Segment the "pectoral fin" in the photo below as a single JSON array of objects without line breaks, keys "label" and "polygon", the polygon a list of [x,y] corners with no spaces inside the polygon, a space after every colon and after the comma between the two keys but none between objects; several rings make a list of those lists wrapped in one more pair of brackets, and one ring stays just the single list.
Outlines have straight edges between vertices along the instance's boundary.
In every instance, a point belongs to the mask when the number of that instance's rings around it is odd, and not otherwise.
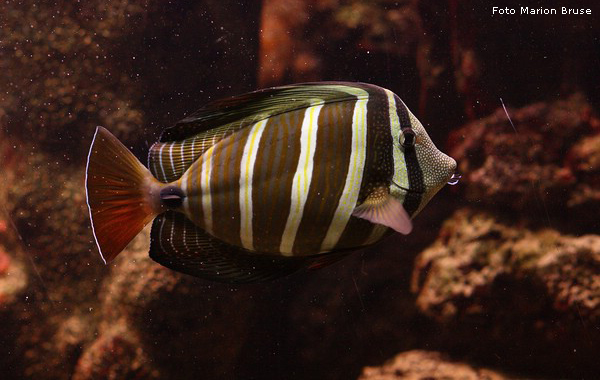
[{"label": "pectoral fin", "polygon": [[411,232],[412,228],[412,223],[409,216],[403,206],[401,202],[392,196],[386,188],[377,188],[369,196],[361,205],[357,206],[353,212],[354,216],[368,220],[373,223],[384,225],[402,234],[407,234]]}]

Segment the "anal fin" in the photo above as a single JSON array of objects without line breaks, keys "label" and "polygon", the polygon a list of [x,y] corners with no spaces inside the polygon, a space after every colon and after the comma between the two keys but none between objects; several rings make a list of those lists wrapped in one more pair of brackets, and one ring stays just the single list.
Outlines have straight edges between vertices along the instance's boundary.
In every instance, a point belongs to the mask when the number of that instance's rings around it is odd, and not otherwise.
[{"label": "anal fin", "polygon": [[323,253],[318,255],[310,256],[310,262],[306,264],[308,265],[308,269],[313,270],[320,269],[327,266],[331,265],[335,263],[349,255],[352,251],[346,250],[338,252],[330,253]]},{"label": "anal fin", "polygon": [[166,267],[190,275],[219,282],[232,283],[251,283],[271,280],[285,276],[310,265],[313,261],[306,257],[287,257],[255,253],[225,243],[213,237],[195,225],[183,214],[173,211],[167,211],[157,217],[154,221],[151,232],[150,256],[153,260]]}]

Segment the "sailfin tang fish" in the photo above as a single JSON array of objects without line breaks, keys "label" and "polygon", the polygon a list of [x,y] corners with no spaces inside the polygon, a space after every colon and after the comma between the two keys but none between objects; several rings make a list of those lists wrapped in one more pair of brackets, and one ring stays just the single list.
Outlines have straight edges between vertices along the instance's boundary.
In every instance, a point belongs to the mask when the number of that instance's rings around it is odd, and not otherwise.
[{"label": "sailfin tang fish", "polygon": [[340,82],[317,82],[270,88],[210,103],[166,130],[150,149],[147,168],[105,128],[98,126],[89,152],[86,174],[86,192],[94,236],[103,259],[109,263],[152,220],[150,257],[162,265],[187,274],[222,282],[241,283],[269,280],[306,268],[315,269],[331,264],[356,249],[373,244],[394,231],[406,234],[412,230],[412,219],[453,176],[457,163],[436,148],[423,127],[398,96],[389,90],[371,84]]}]

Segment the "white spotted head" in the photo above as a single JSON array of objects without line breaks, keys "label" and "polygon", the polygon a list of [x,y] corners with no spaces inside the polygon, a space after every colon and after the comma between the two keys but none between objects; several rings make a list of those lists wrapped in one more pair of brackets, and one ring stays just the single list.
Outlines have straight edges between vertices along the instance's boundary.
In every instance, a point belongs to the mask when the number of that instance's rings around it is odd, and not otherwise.
[{"label": "white spotted head", "polygon": [[[438,149],[435,145],[418,119],[408,110],[414,136],[414,149],[419,167],[422,174],[424,190],[418,209],[413,214],[414,217],[433,197],[437,192],[453,178],[457,178],[456,173],[457,164],[455,160]],[[406,131],[403,134],[405,138],[410,132]]]},{"label": "white spotted head", "polygon": [[394,149],[394,172],[391,189],[392,195],[401,200],[405,209],[411,218],[418,214],[439,190],[450,181],[454,182],[460,177],[455,173],[457,165],[455,160],[442,152],[436,147],[422,125],[398,97],[394,95],[390,100],[390,118]]}]

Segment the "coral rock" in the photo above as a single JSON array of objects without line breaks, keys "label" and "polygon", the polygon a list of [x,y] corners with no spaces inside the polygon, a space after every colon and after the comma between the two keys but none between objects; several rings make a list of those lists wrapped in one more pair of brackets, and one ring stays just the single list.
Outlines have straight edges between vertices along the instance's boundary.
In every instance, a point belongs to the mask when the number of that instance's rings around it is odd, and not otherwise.
[{"label": "coral rock", "polygon": [[495,380],[508,379],[510,378],[488,369],[478,368],[465,363],[453,361],[436,352],[415,350],[402,353],[398,355],[380,367],[366,367],[358,380],[396,380],[449,379],[476,380]]},{"label": "coral rock", "polygon": [[585,204],[585,208],[581,207],[575,212],[570,214],[584,224],[596,224],[597,218],[591,218],[600,212],[600,197],[597,190],[600,186],[600,178],[597,165],[600,157],[600,141],[595,126],[599,120],[591,115],[590,106],[580,93],[565,100],[549,103],[538,103],[514,110],[508,110],[515,128],[514,131],[502,107],[490,116],[466,125],[451,134],[450,140],[453,147],[449,154],[458,161],[460,171],[465,175],[461,186],[466,189],[468,199],[499,208],[507,208],[512,211],[535,210],[538,214],[547,212],[553,215],[563,215],[566,209]]},{"label": "coral rock", "polygon": [[117,327],[102,334],[93,344],[81,357],[76,367],[73,379],[114,379],[133,378],[154,379],[159,378],[157,370],[153,370],[145,353],[139,342],[134,335],[126,329],[121,329]]},{"label": "coral rock", "polygon": [[530,284],[532,290],[541,291],[537,302],[523,303],[521,312],[532,315],[541,313],[546,301],[553,305],[555,310],[573,320],[582,318],[590,323],[598,323],[600,317],[600,236],[592,235],[578,237],[565,235],[550,229],[535,231],[504,224],[488,214],[467,210],[461,210],[445,223],[437,242],[418,256],[414,270],[412,288],[418,295],[417,304],[420,309],[429,315],[445,321],[468,315],[493,313],[514,313],[515,310],[506,310],[507,304],[498,303],[497,298],[505,292],[501,284],[508,282]]}]

